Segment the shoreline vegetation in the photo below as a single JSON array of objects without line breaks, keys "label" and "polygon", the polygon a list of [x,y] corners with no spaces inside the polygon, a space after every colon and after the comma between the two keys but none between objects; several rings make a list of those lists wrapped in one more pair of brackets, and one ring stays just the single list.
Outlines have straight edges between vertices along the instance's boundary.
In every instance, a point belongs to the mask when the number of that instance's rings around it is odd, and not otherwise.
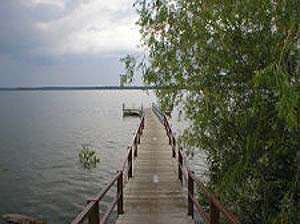
[{"label": "shoreline vegetation", "polygon": [[148,90],[157,89],[157,87],[153,86],[125,86],[119,87],[121,86],[45,86],[41,87],[0,87],[0,91],[58,91],[81,90]]},{"label": "shoreline vegetation", "polygon": [[[300,140],[300,15],[300,7],[299,0],[279,1],[264,0],[260,1],[253,0],[245,1],[177,0],[168,1],[158,0],[137,0],[134,5],[139,15],[137,23],[142,38],[141,45],[145,51],[143,55],[129,55],[122,59],[126,71],[124,80],[131,81],[135,74],[142,75],[143,81],[148,85],[169,87],[155,90],[159,105],[163,111],[171,111],[179,105],[184,121],[189,124],[182,132],[177,141],[180,147],[203,150],[207,155],[207,162],[209,167],[207,187],[218,195],[218,199],[239,218],[239,222],[245,224],[293,224],[300,223],[300,184]],[[200,201],[205,205],[209,201]]]}]

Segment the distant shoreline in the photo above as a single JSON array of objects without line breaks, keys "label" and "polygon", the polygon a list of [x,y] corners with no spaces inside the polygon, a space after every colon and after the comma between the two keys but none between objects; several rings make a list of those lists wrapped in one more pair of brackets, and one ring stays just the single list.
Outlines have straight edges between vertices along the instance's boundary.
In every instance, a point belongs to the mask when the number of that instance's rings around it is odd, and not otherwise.
[{"label": "distant shoreline", "polygon": [[118,86],[74,86],[76,87],[66,86],[61,87],[53,86],[46,86],[42,87],[10,87],[6,88],[4,87],[0,87],[0,91],[58,91],[77,90],[150,90],[155,89],[158,87],[150,86],[126,86],[122,87]]}]

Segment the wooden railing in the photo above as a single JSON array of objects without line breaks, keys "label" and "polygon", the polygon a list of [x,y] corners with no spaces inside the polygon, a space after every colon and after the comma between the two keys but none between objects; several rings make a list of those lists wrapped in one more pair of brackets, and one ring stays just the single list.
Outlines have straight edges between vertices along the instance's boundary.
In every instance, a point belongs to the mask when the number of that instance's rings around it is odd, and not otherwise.
[{"label": "wooden railing", "polygon": [[[187,165],[187,160],[183,149],[179,147],[176,154],[176,139],[169,124],[167,117],[160,111],[159,107],[153,104],[152,107],[153,112],[157,115],[162,124],[164,125],[166,133],[167,134],[169,143],[172,147],[172,157],[177,157],[178,165],[178,178],[183,186],[184,180],[187,185],[188,215],[194,218],[194,212],[196,211],[207,224],[218,224],[220,220],[220,213],[222,214],[225,220],[232,224],[239,224],[239,221],[237,217],[218,200],[217,196],[210,192],[200,180],[196,178],[194,174]],[[195,195],[195,191],[196,187],[204,196],[209,203],[209,209],[205,208],[201,206],[198,199]]]},{"label": "wooden railing", "polygon": [[176,139],[172,132],[172,131],[167,118],[166,116],[159,108],[156,104],[152,104],[152,110],[156,115],[160,121],[164,126],[166,133],[166,134],[168,137],[169,145],[173,146],[172,147],[172,157],[175,158],[176,156]]},{"label": "wooden railing", "polygon": [[[129,180],[133,175],[133,156],[137,158],[138,152],[138,144],[140,144],[140,138],[143,133],[145,122],[144,116],[142,116],[141,121],[133,139],[132,144],[128,147],[128,151],[123,163],[122,163],[120,168],[107,186],[103,189],[101,193],[94,198],[87,200],[87,204],[85,208],[80,213],[70,224],[80,224],[87,220],[89,224],[103,224],[107,223],[108,219],[110,216],[114,208],[117,206],[117,211],[118,215],[122,214],[124,213],[123,202],[123,190],[125,185],[124,180],[127,177]],[[102,217],[100,214],[100,206],[101,201],[105,196],[112,188],[115,184],[117,188],[117,193],[113,200],[113,202],[109,205],[107,210]]]}]

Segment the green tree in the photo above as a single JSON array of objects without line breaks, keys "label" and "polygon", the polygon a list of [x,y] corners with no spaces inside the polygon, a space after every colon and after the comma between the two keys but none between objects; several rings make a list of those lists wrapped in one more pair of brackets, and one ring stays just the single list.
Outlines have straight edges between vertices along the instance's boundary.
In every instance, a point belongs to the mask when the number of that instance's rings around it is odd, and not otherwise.
[{"label": "green tree", "polygon": [[193,0],[138,0],[135,5],[140,16],[138,20],[147,63],[143,62],[144,82],[162,87],[156,91],[163,108],[172,108],[179,103],[183,104],[185,113],[191,124],[181,137],[185,144],[207,151],[210,171],[209,187],[220,195],[220,199],[238,214],[242,223],[300,223],[299,212],[300,126],[300,0],[245,0],[241,1]]},{"label": "green tree", "polygon": [[125,86],[123,85],[129,84],[133,82],[134,74],[136,71],[136,61],[135,57],[131,56],[132,55],[127,55],[127,56],[120,59],[120,62],[124,64],[126,73],[120,75],[120,86]]}]

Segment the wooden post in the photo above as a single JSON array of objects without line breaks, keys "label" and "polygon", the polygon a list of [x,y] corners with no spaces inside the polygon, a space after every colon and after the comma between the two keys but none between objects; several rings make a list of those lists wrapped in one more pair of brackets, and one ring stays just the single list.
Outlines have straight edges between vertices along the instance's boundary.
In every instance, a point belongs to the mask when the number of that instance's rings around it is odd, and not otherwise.
[{"label": "wooden post", "polygon": [[137,138],[137,143],[140,144],[140,137],[139,130],[136,136]]},{"label": "wooden post", "polygon": [[174,136],[172,136],[173,140],[172,149],[172,155],[174,159],[176,156],[176,140]]},{"label": "wooden post", "polygon": [[134,149],[134,157],[136,158],[138,155],[138,150],[137,139],[135,136],[134,141],[134,145],[133,143]]},{"label": "wooden post", "polygon": [[142,130],[144,130],[145,124],[145,117],[143,117],[142,120]]},{"label": "wooden post", "polygon": [[182,156],[181,152],[182,154],[180,147],[178,150],[178,176],[181,183],[182,185],[183,183],[182,168],[183,164],[183,160]]},{"label": "wooden post", "polygon": [[165,115],[164,116],[164,124],[167,136],[168,136],[169,140],[169,145],[173,144],[172,143],[172,136],[171,138],[172,134],[172,131],[170,127],[167,119]]},{"label": "wooden post", "polygon": [[171,129],[168,128],[168,135],[169,141],[169,145],[172,145],[172,133]]},{"label": "wooden post", "polygon": [[[99,216],[100,218],[99,209],[99,205],[97,201],[90,210],[88,214],[88,223],[91,224],[99,224],[100,219]],[[91,203],[92,202],[94,201],[92,200],[87,200],[87,204]]]},{"label": "wooden post", "polygon": [[132,167],[133,163],[132,156],[132,147],[129,147],[130,153],[129,151],[128,160],[128,180],[130,177],[131,179],[133,175],[132,174]]},{"label": "wooden post", "polygon": [[194,214],[193,203],[192,197],[194,197],[194,181],[190,173],[190,171],[188,171],[188,214],[190,217],[191,215],[193,219],[194,218]]},{"label": "wooden post", "polygon": [[219,224],[220,211],[219,210],[214,204],[212,200],[210,199],[209,198],[210,210],[210,224]]},{"label": "wooden post", "polygon": [[139,132],[141,136],[143,135],[144,125],[144,117],[143,117],[139,127]]},{"label": "wooden post", "polygon": [[123,171],[119,171],[120,175],[117,181],[117,194],[119,197],[118,206],[117,208],[119,216],[120,214],[124,214],[123,203]]},{"label": "wooden post", "polygon": [[168,136],[168,131],[167,122],[165,117],[164,115],[163,124],[165,128],[166,133]]}]

